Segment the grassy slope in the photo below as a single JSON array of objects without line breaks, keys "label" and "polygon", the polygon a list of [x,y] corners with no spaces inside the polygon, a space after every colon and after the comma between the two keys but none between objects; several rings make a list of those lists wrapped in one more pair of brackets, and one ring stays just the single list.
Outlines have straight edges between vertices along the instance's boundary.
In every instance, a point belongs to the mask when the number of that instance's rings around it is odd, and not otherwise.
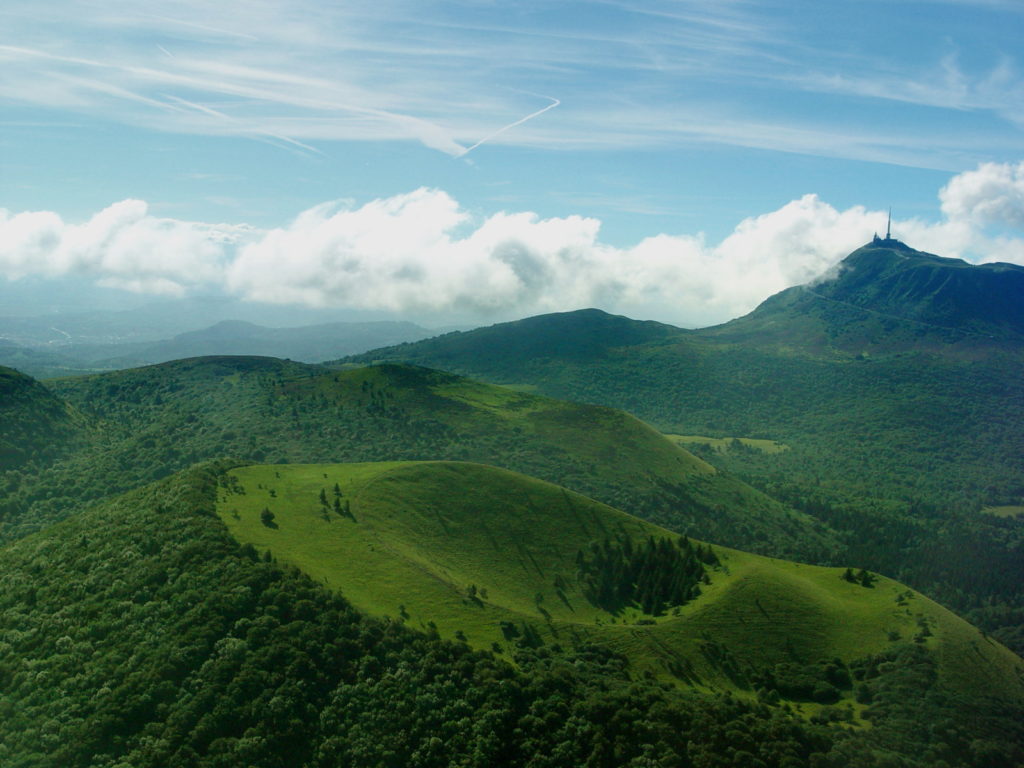
[{"label": "grassy slope", "polygon": [[[576,581],[575,552],[606,535],[625,534],[637,539],[670,534],[654,526],[556,486],[502,470],[468,463],[429,462],[423,463],[244,467],[233,472],[244,492],[221,491],[217,511],[233,534],[342,592],[356,607],[373,615],[405,616],[414,627],[434,622],[445,636],[460,631],[478,648],[506,643],[499,622],[531,623],[550,642],[597,641],[629,655],[635,666],[665,677],[675,676],[703,686],[745,689],[754,670],[787,661],[806,663],[837,657],[847,661],[888,648],[892,631],[909,640],[925,621],[933,634],[925,643],[939,655],[942,678],[954,689],[967,696],[993,695],[1022,699],[1024,667],[1020,659],[935,603],[884,577],[869,589],[841,580],[841,569],[808,566],[717,548],[722,563],[699,599],[649,625],[635,624],[642,616],[631,608],[617,618],[587,603]],[[333,484],[339,483],[354,519],[323,512],[318,497],[323,488],[331,500]],[[266,506],[274,512],[276,529],[261,524],[259,512]],[[478,602],[470,597],[470,585],[487,592]],[[564,600],[555,589],[555,577],[565,580]]]},{"label": "grassy slope", "polygon": [[[460,435],[511,436],[512,444],[504,443],[498,457],[484,461],[529,473],[597,497],[676,529],[716,541],[794,556],[826,558],[837,542],[808,516],[786,508],[729,475],[720,472],[636,418],[620,410],[556,400],[422,368],[382,365],[296,382],[295,389],[311,389],[333,405],[357,402],[369,391],[379,391],[381,406],[436,420]],[[549,471],[533,458],[530,467],[515,459],[521,451],[547,457],[570,469],[559,476]],[[652,498],[661,497],[661,509],[635,504],[615,488],[628,488]],[[480,461],[475,455],[457,457]]]},{"label": "grassy slope", "polygon": [[[679,531],[737,546],[808,559],[828,557],[838,546],[823,526],[716,470],[628,414],[608,408],[580,405],[509,390],[422,368],[393,365],[329,372],[317,367],[264,358],[197,358],[130,371],[51,383],[56,391],[99,420],[98,444],[63,464],[45,484],[60,505],[42,499],[26,514],[52,520],[86,495],[101,477],[107,494],[152,480],[200,460],[227,455],[258,463],[454,459],[494,464],[556,482]],[[75,490],[64,499],[59,489],[71,483]]]}]

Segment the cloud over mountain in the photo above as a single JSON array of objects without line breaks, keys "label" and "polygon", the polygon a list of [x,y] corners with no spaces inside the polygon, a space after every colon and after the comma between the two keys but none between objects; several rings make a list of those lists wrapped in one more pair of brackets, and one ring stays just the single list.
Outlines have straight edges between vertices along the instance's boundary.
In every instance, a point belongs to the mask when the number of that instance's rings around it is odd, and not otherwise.
[{"label": "cloud over mountain", "polygon": [[[220,289],[245,299],[279,303],[390,311],[414,316],[487,320],[588,306],[692,326],[716,324],[746,312],[778,290],[813,279],[885,227],[885,213],[856,206],[840,212],[811,193],[764,215],[745,219],[720,243],[708,244],[702,234],[657,234],[628,247],[614,247],[600,239],[601,221],[590,217],[542,218],[531,212],[501,212],[482,218],[473,216],[445,191],[425,188],[356,206],[326,203],[305,211],[285,226],[260,232],[244,225],[209,224],[154,217],[142,201],[126,200],[108,207],[83,224],[68,224],[53,212],[11,213],[0,210],[0,270],[11,281],[30,275],[50,277],[70,274],[139,292],[181,294],[197,288]],[[1011,227],[1024,225],[1024,166],[987,164],[953,178],[941,192],[942,222],[897,221],[893,233],[916,247],[945,255],[1024,262],[1024,238],[985,235],[986,224]]]}]

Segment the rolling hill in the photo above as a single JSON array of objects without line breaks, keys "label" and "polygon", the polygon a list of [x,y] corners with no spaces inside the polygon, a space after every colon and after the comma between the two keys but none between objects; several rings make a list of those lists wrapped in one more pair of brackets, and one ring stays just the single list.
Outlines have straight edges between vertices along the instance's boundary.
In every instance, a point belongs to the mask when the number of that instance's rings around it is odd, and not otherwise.
[{"label": "rolling hill", "polygon": [[[933,507],[975,510],[986,505],[1013,504],[1024,495],[1024,438],[1016,427],[1024,418],[1021,347],[1005,347],[973,360],[960,345],[957,355],[934,355],[925,349],[877,354],[814,354],[819,333],[805,334],[799,317],[789,326],[794,336],[812,341],[796,350],[777,346],[778,334],[764,342],[744,331],[728,335],[724,327],[703,332],[680,332],[640,344],[605,348],[596,358],[519,356],[516,350],[531,348],[520,336],[531,332],[529,324],[511,323],[417,343],[354,356],[353,364],[392,361],[435,367],[501,384],[530,387],[549,396],[622,408],[671,435],[775,439],[793,449],[765,460],[754,452],[735,456],[730,468],[761,477],[782,476],[818,491],[891,499],[915,499]],[[548,316],[548,333],[571,339],[570,317]]]},{"label": "rolling hill", "polygon": [[[867,655],[883,655],[898,643],[912,640],[936,656],[939,683],[956,695],[978,700],[988,697],[1024,703],[1024,661],[938,605],[893,580],[871,575],[866,584],[843,578],[844,569],[807,566],[693,542],[680,549],[679,536],[554,485],[485,465],[443,462],[254,467],[233,469],[218,496],[218,514],[238,540],[301,568],[311,578],[345,594],[355,607],[372,615],[398,617],[424,630],[433,625],[445,636],[462,638],[479,648],[505,648],[516,638],[560,644],[597,643],[624,653],[635,670],[709,689],[727,688],[750,694],[767,671],[838,659],[846,666]],[[699,592],[658,609],[641,607],[639,600],[608,606],[596,594],[588,561],[597,546],[638,557],[648,539],[667,542],[678,559],[696,546]],[[852,687],[845,694],[823,679],[819,703],[853,702]],[[622,562],[605,564],[614,580]]]},{"label": "rolling hill", "polygon": [[[0,549],[0,750],[4,764],[21,768],[205,768],[242,764],[256,768],[486,765],[567,767],[651,764],[796,768],[844,765],[971,768],[1012,766],[1024,758],[1018,693],[1006,652],[912,593],[894,594],[884,579],[867,588],[840,580],[837,569],[818,571],[715,549],[721,559],[699,597],[681,610],[710,629],[697,654],[709,671],[703,683],[661,682],[644,673],[635,647],[629,657],[561,630],[559,643],[527,633],[502,641],[501,656],[411,628],[414,619],[379,620],[362,613],[317,579],[233,539],[214,511],[220,501],[259,500],[263,478],[276,484],[279,533],[298,532],[304,513],[331,530],[316,533],[327,544],[337,529],[374,526],[379,539],[425,556],[419,563],[473,578],[494,548],[479,531],[518,533],[541,567],[556,567],[565,557],[542,540],[554,525],[580,528],[565,504],[629,531],[649,528],[601,505],[527,478],[476,465],[422,464],[380,467],[235,467],[257,485],[230,480],[231,463],[203,465],[123,495]],[[859,608],[858,618],[887,612],[921,614],[933,634],[903,644],[871,635],[861,658],[772,663],[753,684],[760,702],[734,673],[753,674],[739,659],[774,661],[778,635],[758,650],[761,608],[815,627],[816,614]],[[482,572],[495,592],[476,596],[541,615],[539,634],[546,634],[541,606],[554,615],[559,597],[530,598],[533,581],[512,557],[497,557],[494,571]],[[799,652],[851,645],[860,629],[830,623],[826,634],[792,632]],[[321,520],[317,486],[336,476],[356,519]],[[651,624],[590,626],[611,636],[667,630],[685,623],[670,612]],[[531,532],[500,513],[526,492],[538,507]],[[973,695],[993,671],[1010,672],[982,697]],[[454,499],[449,490],[466,491],[474,510]],[[493,512],[478,518],[476,502],[491,501]],[[371,552],[342,551],[366,564]],[[461,520],[467,539],[450,529]],[[294,510],[283,504],[297,490]],[[753,620],[747,633],[736,620]]]},{"label": "rolling hill", "polygon": [[94,441],[25,485],[15,497],[20,512],[7,515],[3,534],[16,537],[65,515],[86,502],[129,489],[205,459],[228,455],[259,462],[319,462],[442,459],[472,460],[499,465],[559,483],[680,531],[766,553],[818,560],[833,558],[840,545],[828,529],[705,463],[630,415],[599,406],[584,406],[484,384],[427,369],[389,365],[333,372],[319,367],[268,358],[209,357],[113,373],[50,382],[55,392],[94,420]]}]

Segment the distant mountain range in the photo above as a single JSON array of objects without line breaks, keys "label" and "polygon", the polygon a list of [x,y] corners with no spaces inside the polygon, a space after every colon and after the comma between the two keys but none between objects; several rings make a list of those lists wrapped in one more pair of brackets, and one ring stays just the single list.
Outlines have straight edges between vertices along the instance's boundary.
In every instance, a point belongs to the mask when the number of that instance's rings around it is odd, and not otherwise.
[{"label": "distant mountain range", "polygon": [[594,359],[647,343],[656,346],[727,342],[759,349],[770,347],[826,357],[918,350],[951,354],[976,354],[997,349],[1019,349],[1024,342],[1024,266],[1003,263],[975,265],[914,250],[900,241],[889,239],[868,244],[848,255],[831,272],[806,285],[792,287],[770,297],[749,314],[717,326],[690,331],[665,324],[616,316],[594,309],[549,314],[433,338],[400,350],[374,350],[356,357],[360,361],[395,357],[427,363],[447,360],[457,367],[462,360],[470,361],[475,373],[493,364],[495,372],[513,368],[517,363],[551,359],[574,361]]},{"label": "distant mountain range", "polygon": [[[1024,353],[1024,267],[1005,264],[973,265],[920,252],[894,240],[880,240],[852,252],[830,276],[776,294],[746,316],[713,328],[689,330],[607,314],[595,309],[545,315],[355,355],[337,364],[400,361],[448,370],[498,383],[529,385],[551,396],[608,405],[628,410],[670,434],[773,438],[798,449],[778,459],[805,469],[837,453],[831,440],[840,433],[847,439],[840,458],[829,458],[831,476],[843,472],[842,486],[865,492],[920,496],[922,475],[937,485],[927,492],[934,503],[963,505],[965,497],[985,503],[1009,503],[1024,494],[1020,463],[1024,444],[1018,430],[1003,428],[1024,418],[1024,385],[1020,374]],[[900,445],[898,456],[882,465],[870,458],[881,446]],[[939,481],[929,468],[948,461],[961,468]],[[953,435],[970,436],[950,451]]]},{"label": "distant mountain range", "polygon": [[[337,322],[297,327],[274,328],[238,320],[223,320],[211,326],[152,341],[134,341],[130,336],[116,342],[98,343],[69,336],[29,345],[0,338],[0,364],[15,368],[37,378],[46,378],[133,367],[207,355],[261,355],[313,362],[356,353],[375,347],[423,339],[436,333],[411,323],[391,321],[354,322]],[[38,327],[42,321],[37,319],[32,329],[45,335]]]}]

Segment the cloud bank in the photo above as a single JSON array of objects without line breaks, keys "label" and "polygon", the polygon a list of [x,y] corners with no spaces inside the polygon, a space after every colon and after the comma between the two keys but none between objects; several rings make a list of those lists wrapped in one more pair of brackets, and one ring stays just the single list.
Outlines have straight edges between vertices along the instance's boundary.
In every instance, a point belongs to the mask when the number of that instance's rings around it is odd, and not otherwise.
[{"label": "cloud bank", "polygon": [[[531,212],[503,212],[475,218],[445,191],[423,188],[358,206],[326,203],[305,211],[285,226],[263,231],[240,225],[198,223],[155,217],[141,200],[126,200],[110,206],[82,224],[68,224],[53,212],[12,213],[0,209],[0,273],[8,279],[73,275],[105,285],[141,292],[178,295],[216,289],[247,300],[318,307],[381,310],[411,317],[487,321],[590,306],[693,327],[720,323],[749,311],[770,295],[827,273],[845,255],[885,228],[886,213],[857,206],[841,212],[811,193],[764,215],[745,219],[722,241],[712,245],[700,234],[658,234],[625,248],[601,242],[599,219],[580,216],[544,219]],[[977,261],[1003,260],[1024,264],[1024,237],[1005,233],[1008,228],[1024,228],[1024,165],[987,164],[953,178],[939,193],[943,219],[936,223],[913,219],[893,222],[894,235],[920,250]],[[1001,228],[998,237],[985,234],[991,224]]]}]

